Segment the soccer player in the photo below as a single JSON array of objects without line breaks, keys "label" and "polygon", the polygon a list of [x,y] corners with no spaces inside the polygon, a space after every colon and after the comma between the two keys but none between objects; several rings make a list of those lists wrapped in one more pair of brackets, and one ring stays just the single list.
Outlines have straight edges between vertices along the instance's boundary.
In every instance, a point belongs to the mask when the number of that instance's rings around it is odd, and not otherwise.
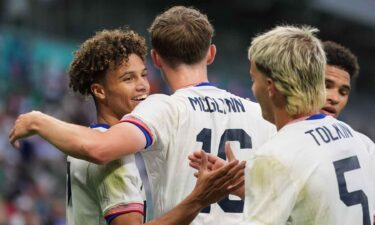
[{"label": "soccer player", "polygon": [[337,118],[346,105],[348,100],[351,89],[351,81],[357,77],[359,73],[359,67],[358,63],[357,58],[349,49],[343,46],[331,41],[323,41],[323,47],[326,54],[327,62],[325,73],[325,78],[327,97],[325,106],[321,110],[322,113],[333,116],[333,117]]},{"label": "soccer player", "polygon": [[[147,50],[144,38],[132,31],[117,30],[104,30],[85,41],[75,53],[73,61],[69,69],[70,86],[74,91],[84,95],[89,95],[93,97],[97,113],[97,124],[93,124],[89,127],[104,132],[111,126],[117,123],[123,115],[129,113],[137,104],[149,95],[149,83],[147,79],[147,70],[144,64]],[[141,180],[135,164],[134,154],[111,162],[106,165],[99,165],[68,156],[67,199],[67,225],[82,224],[141,224],[143,217],[143,200],[141,194]]]},{"label": "soccer player", "polygon": [[[276,125],[278,132],[273,138],[260,148],[252,152],[245,173],[245,192],[238,195],[245,196],[245,205],[244,220],[241,224],[286,224],[303,225],[308,224],[347,225],[356,224],[371,225],[375,204],[374,144],[346,124],[330,116],[317,113],[325,102],[324,72],[326,61],[325,54],[320,42],[314,35],[317,29],[307,27],[279,26],[254,38],[248,53],[251,66],[250,72],[253,83],[252,89],[261,106],[263,117]],[[217,162],[213,162],[212,169],[220,168]],[[230,148],[228,144],[228,158],[233,158]]]},{"label": "soccer player", "polygon": [[[37,134],[56,146],[62,151],[69,155],[101,164],[105,164],[122,156],[131,154],[146,149],[142,151],[150,181],[155,215],[159,216],[171,209],[186,196],[190,193],[194,186],[195,180],[193,176],[194,170],[188,166],[187,156],[191,153],[192,149],[202,149],[225,159],[224,146],[226,141],[237,142],[238,150],[235,155],[241,159],[247,156],[250,149],[257,148],[274,134],[274,127],[262,119],[259,105],[234,95],[216,87],[208,82],[207,66],[214,61],[216,50],[215,46],[211,43],[214,30],[207,17],[196,9],[176,5],[156,17],[150,28],[151,40],[153,47],[151,54],[154,63],[162,72],[166,81],[175,93],[170,96],[160,94],[152,95],[138,105],[132,112],[121,119],[121,123],[112,126],[107,132],[101,133],[79,126],[62,122],[39,112],[33,112],[19,117],[10,135],[10,139],[13,144],[17,139]],[[243,202],[230,196],[205,209],[192,224],[210,224],[221,225],[238,224],[242,216]]]}]

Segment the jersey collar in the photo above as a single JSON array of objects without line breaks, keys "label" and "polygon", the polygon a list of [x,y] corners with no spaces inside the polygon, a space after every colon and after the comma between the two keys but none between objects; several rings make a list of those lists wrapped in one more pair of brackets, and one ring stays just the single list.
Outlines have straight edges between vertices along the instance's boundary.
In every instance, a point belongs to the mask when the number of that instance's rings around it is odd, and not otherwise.
[{"label": "jersey collar", "polygon": [[305,119],[308,120],[314,120],[321,119],[326,117],[327,116],[321,113],[317,114],[315,114]]},{"label": "jersey collar", "polygon": [[93,128],[102,128],[109,129],[110,127],[110,125],[102,123],[94,123],[92,124],[88,127]]},{"label": "jersey collar", "polygon": [[321,119],[327,116],[321,113],[318,114],[315,114],[311,116],[300,117],[300,118],[290,121],[285,125],[287,125],[298,122],[308,120],[316,120]]},{"label": "jersey collar", "polygon": [[195,85],[195,87],[208,86],[214,86],[214,85],[208,82],[202,82],[200,83]]}]

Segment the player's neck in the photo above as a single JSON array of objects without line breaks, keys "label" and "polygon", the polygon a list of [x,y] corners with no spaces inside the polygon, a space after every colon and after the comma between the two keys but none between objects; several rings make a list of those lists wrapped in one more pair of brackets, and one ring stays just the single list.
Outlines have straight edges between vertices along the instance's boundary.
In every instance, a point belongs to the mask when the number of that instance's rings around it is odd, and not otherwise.
[{"label": "player's neck", "polygon": [[108,110],[105,108],[99,108],[101,109],[97,109],[97,122],[100,123],[108,124],[108,125],[112,126],[116,124],[117,124],[120,119],[115,115],[113,111],[109,110]]},{"label": "player's neck", "polygon": [[290,116],[286,111],[281,109],[276,113],[275,114],[275,124],[277,128],[277,130],[281,130],[280,129],[288,124],[290,124],[298,122],[304,120],[309,117],[317,113],[314,112],[310,113],[306,113]]},{"label": "player's neck", "polygon": [[191,65],[187,65],[183,64],[178,66],[177,68],[163,67],[163,72],[167,81],[171,88],[174,93],[176,90],[190,86],[194,86],[200,83],[204,82],[208,82],[207,72],[207,68],[206,64],[198,63],[200,64]]}]

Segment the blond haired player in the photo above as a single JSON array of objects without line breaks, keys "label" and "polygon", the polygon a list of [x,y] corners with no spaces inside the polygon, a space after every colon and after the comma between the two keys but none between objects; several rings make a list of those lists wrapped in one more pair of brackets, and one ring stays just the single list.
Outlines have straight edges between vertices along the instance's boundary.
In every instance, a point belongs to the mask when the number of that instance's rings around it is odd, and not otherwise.
[{"label": "blond haired player", "polygon": [[[320,42],[314,35],[318,29],[307,27],[279,26],[253,39],[248,54],[251,65],[250,73],[253,81],[252,91],[261,105],[263,118],[275,124],[278,130],[277,134],[261,147],[250,154],[245,173],[245,192],[239,193],[245,200],[244,220],[240,225],[285,224],[304,225],[309,224],[344,225],[358,224],[369,225],[373,223],[373,214],[375,206],[375,192],[374,143],[362,134],[355,131],[348,125],[332,117],[318,113],[325,102],[326,96],[324,82],[326,58]],[[224,162],[214,162],[213,168],[220,168],[219,164]],[[228,149],[229,158],[234,158]],[[199,160],[192,163],[199,164]]]}]

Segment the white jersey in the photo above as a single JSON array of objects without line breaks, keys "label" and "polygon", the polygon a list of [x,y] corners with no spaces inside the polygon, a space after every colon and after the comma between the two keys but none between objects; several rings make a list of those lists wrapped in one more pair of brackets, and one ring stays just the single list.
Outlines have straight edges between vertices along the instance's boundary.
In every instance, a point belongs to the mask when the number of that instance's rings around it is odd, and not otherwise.
[{"label": "white jersey", "polygon": [[[199,86],[190,87],[177,90],[174,94],[170,96],[159,94],[152,95],[138,105],[131,114],[125,116],[122,121],[130,122],[137,125],[145,134],[151,147],[142,152],[150,182],[153,201],[154,215],[157,217],[172,209],[192,191],[197,179],[193,176],[194,170],[189,167],[188,155],[194,151],[201,149],[225,159],[224,145],[226,141],[231,141],[238,159],[244,159],[253,148],[257,148],[269,139],[276,131],[273,125],[263,120],[259,105],[234,95],[204,82]],[[234,196],[230,196],[204,210],[191,224],[238,225],[242,218],[243,202]]]},{"label": "white jersey", "polygon": [[[106,218],[117,214],[131,212],[138,212],[143,214],[143,199],[141,195],[141,180],[134,159],[134,154],[112,162],[105,165],[99,165],[68,156],[67,159],[68,164],[67,185],[67,225],[106,225]],[[107,130],[101,124],[95,128],[101,131]]]},{"label": "white jersey", "polygon": [[374,143],[363,135],[356,132],[348,125],[329,116],[318,114],[305,120],[289,124],[283,127],[272,139],[259,149],[253,152],[252,157],[248,162],[245,173],[245,222],[241,225],[266,225],[270,224],[307,225],[372,225],[375,202],[375,190],[374,157],[373,153]]}]

